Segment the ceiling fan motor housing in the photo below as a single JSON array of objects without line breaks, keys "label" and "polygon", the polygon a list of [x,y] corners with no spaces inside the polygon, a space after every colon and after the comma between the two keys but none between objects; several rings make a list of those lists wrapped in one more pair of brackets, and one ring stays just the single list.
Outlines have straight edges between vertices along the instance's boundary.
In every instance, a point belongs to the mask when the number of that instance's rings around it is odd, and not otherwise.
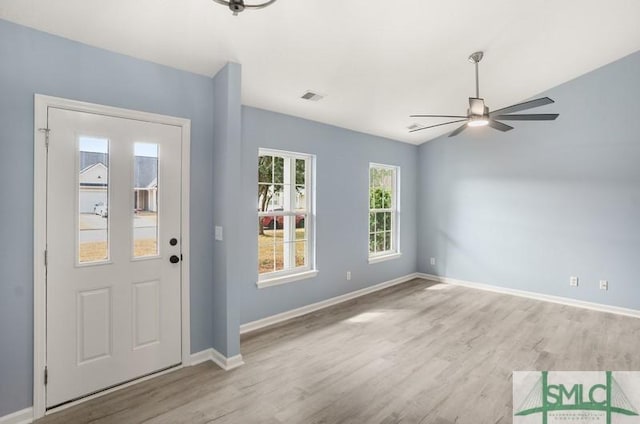
[{"label": "ceiling fan motor housing", "polygon": [[469,103],[470,107],[467,111],[468,121],[468,126],[483,126],[489,124],[489,109],[484,103],[484,99],[480,98],[469,98]]},{"label": "ceiling fan motor housing", "polygon": [[489,109],[484,103],[484,99],[480,98],[476,98],[470,97],[469,102],[470,107],[467,111],[467,115],[471,118],[472,117],[484,117],[488,118],[489,113]]}]

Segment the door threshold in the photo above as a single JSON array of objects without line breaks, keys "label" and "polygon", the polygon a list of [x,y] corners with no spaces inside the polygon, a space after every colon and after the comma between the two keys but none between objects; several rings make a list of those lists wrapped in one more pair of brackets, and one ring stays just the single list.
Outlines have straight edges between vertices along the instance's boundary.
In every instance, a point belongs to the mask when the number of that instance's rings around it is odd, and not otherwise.
[{"label": "door threshold", "polygon": [[98,391],[79,398],[68,401],[64,403],[47,408],[45,412],[45,416],[59,412],[81,404],[86,402],[112,393],[152,379],[178,370],[183,368],[183,364],[181,363],[142,376]]}]

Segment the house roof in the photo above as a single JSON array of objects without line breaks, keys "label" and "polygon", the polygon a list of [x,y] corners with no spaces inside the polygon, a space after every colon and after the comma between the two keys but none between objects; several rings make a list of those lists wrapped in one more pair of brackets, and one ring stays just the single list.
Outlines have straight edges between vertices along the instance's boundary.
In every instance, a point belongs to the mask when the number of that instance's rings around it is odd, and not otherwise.
[{"label": "house roof", "polygon": [[[135,156],[134,179],[134,188],[141,189],[157,187],[158,163],[157,158],[151,157]],[[80,152],[80,165],[81,169],[80,174],[86,174],[100,164],[106,168],[108,165],[108,154],[91,152]]]},{"label": "house roof", "polygon": [[93,152],[89,152],[81,151],[80,154],[80,165],[81,173],[86,172],[88,168],[98,163],[102,163],[103,165],[108,166],[108,154],[104,153]]},{"label": "house roof", "polygon": [[157,180],[158,170],[158,162],[157,158],[136,156],[135,159],[134,186],[136,188],[151,188],[152,183]]},{"label": "house roof", "polygon": [[80,172],[80,185],[83,187],[106,188],[108,184],[108,170],[106,166],[101,162],[97,162],[86,167]]}]

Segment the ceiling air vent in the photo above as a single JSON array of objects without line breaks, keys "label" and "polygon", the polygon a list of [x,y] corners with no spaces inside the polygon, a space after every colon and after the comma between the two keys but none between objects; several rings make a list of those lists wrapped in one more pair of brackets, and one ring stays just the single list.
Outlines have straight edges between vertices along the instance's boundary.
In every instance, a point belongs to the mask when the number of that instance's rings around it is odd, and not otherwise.
[{"label": "ceiling air vent", "polygon": [[310,91],[306,91],[301,97],[302,99],[307,100],[314,101],[318,101],[325,97],[324,96],[320,94]]}]

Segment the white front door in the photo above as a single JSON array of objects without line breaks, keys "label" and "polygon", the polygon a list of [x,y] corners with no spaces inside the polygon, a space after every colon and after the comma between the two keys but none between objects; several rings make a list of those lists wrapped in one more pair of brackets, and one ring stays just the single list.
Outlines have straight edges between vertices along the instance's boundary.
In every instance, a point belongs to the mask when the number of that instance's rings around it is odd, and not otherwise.
[{"label": "white front door", "polygon": [[46,321],[47,329],[46,356],[48,375],[46,390],[46,407],[52,407],[178,364],[181,358],[181,127],[113,117],[50,107],[48,111],[49,138],[47,184],[47,260]]}]

